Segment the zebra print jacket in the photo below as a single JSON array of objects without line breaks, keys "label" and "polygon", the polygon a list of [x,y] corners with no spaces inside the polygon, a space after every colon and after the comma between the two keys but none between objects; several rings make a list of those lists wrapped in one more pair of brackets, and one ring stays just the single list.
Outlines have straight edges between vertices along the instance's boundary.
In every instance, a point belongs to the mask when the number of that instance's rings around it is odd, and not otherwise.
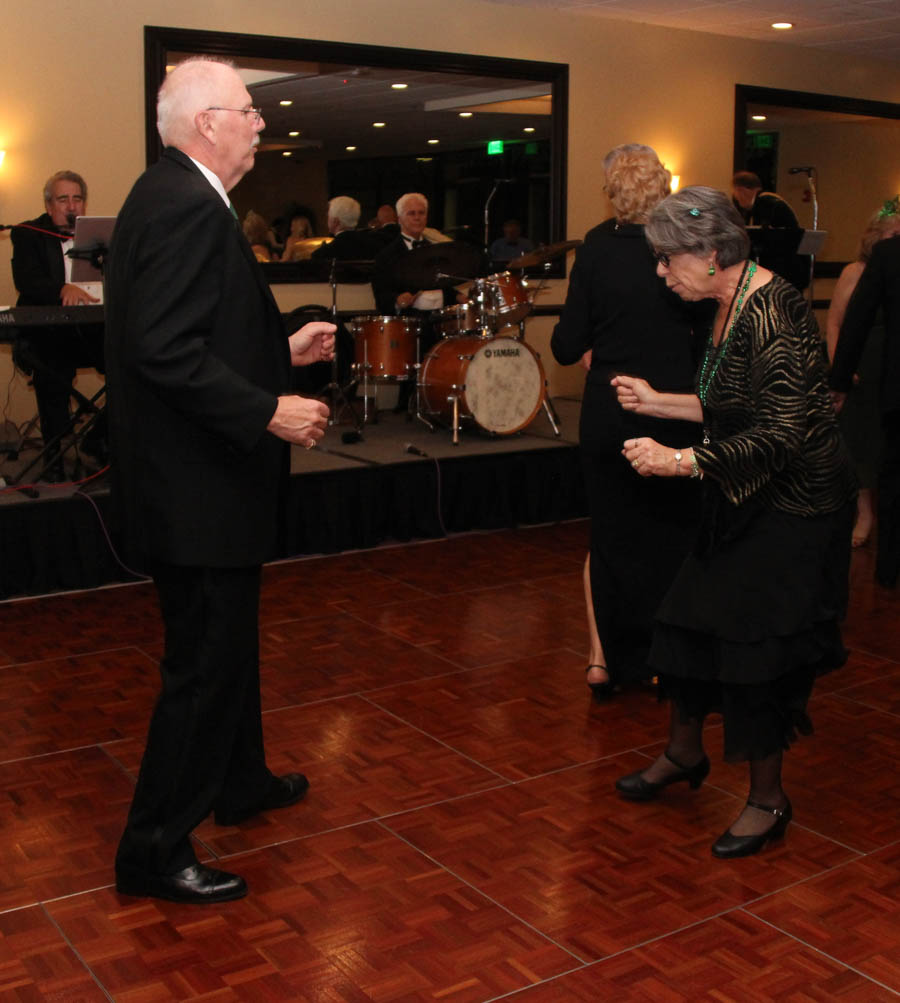
[{"label": "zebra print jacket", "polygon": [[828,390],[826,347],[808,305],[796,288],[775,274],[772,280],[749,295],[731,336],[721,345],[722,357],[707,388],[703,416],[709,444],[695,447],[696,458],[705,476],[714,479],[729,502],[739,506],[752,498],[766,507],[805,517],[836,511],[853,498],[857,485],[852,463],[837,425]]}]

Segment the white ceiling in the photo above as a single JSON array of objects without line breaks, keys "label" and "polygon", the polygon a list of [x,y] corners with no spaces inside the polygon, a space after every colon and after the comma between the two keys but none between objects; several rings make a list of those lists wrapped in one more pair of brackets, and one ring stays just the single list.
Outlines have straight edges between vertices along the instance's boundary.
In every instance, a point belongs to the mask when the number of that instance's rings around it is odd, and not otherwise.
[{"label": "white ceiling", "polygon": [[[790,45],[809,46],[839,55],[853,55],[900,63],[900,0],[488,0],[503,5],[570,11],[597,16]],[[770,28],[773,21],[791,21],[795,26],[789,31],[777,31]]]}]

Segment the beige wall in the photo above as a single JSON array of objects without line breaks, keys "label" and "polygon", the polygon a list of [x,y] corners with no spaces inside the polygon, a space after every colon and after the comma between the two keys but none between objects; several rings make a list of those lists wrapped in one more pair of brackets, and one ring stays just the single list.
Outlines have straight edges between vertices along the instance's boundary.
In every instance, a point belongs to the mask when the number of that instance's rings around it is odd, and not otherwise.
[{"label": "beige wall", "polygon": [[885,200],[900,191],[900,120],[876,120],[871,122],[848,122],[785,126],[780,129],[778,191],[794,207],[801,225],[812,226],[812,205],[802,200],[807,184],[806,175],[789,175],[786,170],[792,165],[815,165],[818,170],[816,183],[819,208],[819,228],[829,232],[819,256],[822,260],[845,261],[855,258],[860,236],[872,214],[883,205]]},{"label": "beige wall", "polygon": [[[771,43],[757,43],[577,15],[468,0],[446,5],[416,0],[270,0],[253,6],[242,0],[219,0],[215,5],[172,0],[156,0],[152,6],[130,0],[35,0],[27,5],[8,5],[4,20],[5,37],[15,40],[4,56],[0,147],[8,152],[0,171],[0,221],[17,221],[39,213],[41,182],[55,169],[68,166],[84,174],[91,188],[90,212],[114,215],[144,163],[143,23],[387,45],[416,46],[570,64],[570,126],[568,192],[568,238],[578,238],[607,214],[597,167],[605,151],[619,142],[637,140],[654,145],[683,184],[704,183],[725,187],[731,174],[734,88],[736,82],[900,102],[900,69]],[[9,274],[7,234],[0,236],[0,305],[15,301]],[[560,372],[543,353],[553,390],[579,385],[577,371]],[[8,353],[0,356],[0,381],[6,385],[9,373]],[[31,408],[17,390],[14,417]],[[564,298],[563,282],[544,301]],[[297,296],[293,290],[278,291],[287,304]],[[302,301],[316,300],[312,290],[304,291]],[[537,340],[546,342],[543,322]]]}]

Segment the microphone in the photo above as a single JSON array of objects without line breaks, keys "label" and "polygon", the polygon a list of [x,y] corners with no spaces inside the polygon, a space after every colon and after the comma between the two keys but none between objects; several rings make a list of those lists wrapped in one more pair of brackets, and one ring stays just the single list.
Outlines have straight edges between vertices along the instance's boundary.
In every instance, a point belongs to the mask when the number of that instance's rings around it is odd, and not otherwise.
[{"label": "microphone", "polygon": [[404,449],[407,453],[423,457],[428,458],[428,454],[423,451],[411,443],[406,443]]},{"label": "microphone", "polygon": [[789,168],[788,173],[792,174],[805,173],[810,174],[816,169],[812,166],[799,166]]}]

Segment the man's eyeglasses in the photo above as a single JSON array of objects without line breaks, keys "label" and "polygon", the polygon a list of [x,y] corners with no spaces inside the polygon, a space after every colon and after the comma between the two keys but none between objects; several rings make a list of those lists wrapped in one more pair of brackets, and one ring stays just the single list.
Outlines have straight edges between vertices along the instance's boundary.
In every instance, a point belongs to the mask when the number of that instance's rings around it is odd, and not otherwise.
[{"label": "man's eyeglasses", "polygon": [[222,110],[238,112],[245,116],[252,115],[255,123],[260,121],[262,114],[262,109],[258,107],[240,108],[229,108],[218,106],[210,106],[205,110]]},{"label": "man's eyeglasses", "polygon": [[662,252],[654,252],[654,257],[657,262],[668,268],[670,265],[670,258],[669,254]]}]

